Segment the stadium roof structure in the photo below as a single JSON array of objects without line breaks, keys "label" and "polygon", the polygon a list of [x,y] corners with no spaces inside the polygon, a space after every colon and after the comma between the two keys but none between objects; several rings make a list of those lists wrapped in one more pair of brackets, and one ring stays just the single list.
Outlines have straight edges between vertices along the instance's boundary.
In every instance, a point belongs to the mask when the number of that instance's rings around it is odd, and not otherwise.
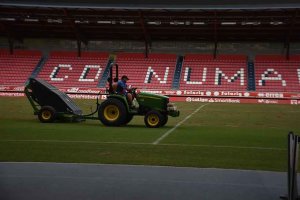
[{"label": "stadium roof structure", "polygon": [[215,1],[209,0],[163,0],[165,1],[157,0],[116,0],[91,0],[87,1],[81,0],[62,0],[58,1],[54,0],[45,0],[41,1],[35,0],[2,0],[2,5],[25,6],[53,7],[74,8],[110,8],[133,9],[269,9],[280,8],[278,9],[287,8],[299,8],[300,4],[299,0],[284,0],[286,1],[278,0],[238,0],[234,1],[224,0]]},{"label": "stadium roof structure", "polygon": [[165,1],[157,0],[146,0],[142,1],[136,0],[127,1],[115,0],[105,0],[101,1],[93,0],[88,1],[78,0],[62,0],[58,1],[50,0],[39,1],[17,0],[1,0],[0,5],[0,35],[8,38],[9,40],[29,38],[53,38],[72,39],[86,43],[92,40],[112,40],[116,39],[145,41],[146,46],[154,40],[185,40],[213,42],[228,41],[259,41],[288,43],[293,42],[300,42],[300,0],[244,0],[230,1],[226,0],[214,1],[204,0],[200,1],[194,0],[169,0]]}]

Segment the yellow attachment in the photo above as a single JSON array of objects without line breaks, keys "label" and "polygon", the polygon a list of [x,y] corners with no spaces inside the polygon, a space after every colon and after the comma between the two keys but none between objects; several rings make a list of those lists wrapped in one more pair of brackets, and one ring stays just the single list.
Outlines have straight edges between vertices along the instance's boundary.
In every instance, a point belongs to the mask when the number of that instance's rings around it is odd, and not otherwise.
[{"label": "yellow attachment", "polygon": [[43,114],[41,115],[44,120],[49,120],[51,118],[52,114],[49,110],[45,110],[41,113]]},{"label": "yellow attachment", "polygon": [[150,126],[154,126],[158,125],[159,121],[159,116],[155,114],[150,114],[147,119],[147,121]]},{"label": "yellow attachment", "polygon": [[111,121],[115,121],[117,118],[118,120],[118,118],[120,114],[118,107],[115,105],[109,105],[105,107],[104,112],[104,116],[106,120]]}]

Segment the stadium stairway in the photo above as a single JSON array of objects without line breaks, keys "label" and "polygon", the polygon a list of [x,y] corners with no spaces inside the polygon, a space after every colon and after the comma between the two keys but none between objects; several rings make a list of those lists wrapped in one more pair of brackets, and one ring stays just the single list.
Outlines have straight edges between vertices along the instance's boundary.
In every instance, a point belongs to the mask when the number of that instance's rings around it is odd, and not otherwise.
[{"label": "stadium stairway", "polygon": [[109,71],[111,63],[115,62],[114,61],[114,56],[110,55],[110,57],[109,57],[107,65],[102,75],[101,79],[100,79],[97,87],[101,88],[105,88],[107,81],[107,80],[109,76]]},{"label": "stadium stairway", "polygon": [[172,89],[177,90],[175,89],[179,89],[180,83],[181,74],[183,61],[183,56],[179,55],[177,58],[175,70],[172,84]]},{"label": "stadium stairway", "polygon": [[247,71],[248,73],[247,72],[248,78],[248,91],[255,91],[255,74],[254,63],[253,61],[249,61],[247,65],[248,69]]},{"label": "stadium stairway", "polygon": [[42,69],[47,60],[47,57],[46,56],[42,56],[36,67],[33,71],[31,75],[30,74],[30,78],[36,78],[39,73]]}]

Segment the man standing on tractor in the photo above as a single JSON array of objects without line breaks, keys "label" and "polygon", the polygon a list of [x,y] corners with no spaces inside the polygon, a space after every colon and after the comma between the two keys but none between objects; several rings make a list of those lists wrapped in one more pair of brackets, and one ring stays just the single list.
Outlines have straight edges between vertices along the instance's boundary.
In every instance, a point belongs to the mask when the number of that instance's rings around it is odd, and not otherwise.
[{"label": "man standing on tractor", "polygon": [[131,93],[129,93],[130,89],[128,87],[126,83],[129,79],[126,75],[123,75],[121,79],[121,80],[118,81],[117,86],[116,92],[119,94],[124,95],[126,96],[128,103],[131,106],[132,105],[133,97]]}]

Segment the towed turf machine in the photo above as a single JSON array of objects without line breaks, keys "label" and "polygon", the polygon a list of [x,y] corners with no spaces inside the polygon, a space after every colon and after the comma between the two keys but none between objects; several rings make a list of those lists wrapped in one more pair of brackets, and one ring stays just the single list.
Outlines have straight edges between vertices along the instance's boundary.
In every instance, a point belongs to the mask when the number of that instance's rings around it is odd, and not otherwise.
[{"label": "towed turf machine", "polygon": [[[128,124],[135,115],[144,116],[144,121],[146,126],[152,128],[163,127],[168,121],[168,116],[177,117],[179,116],[179,112],[174,104],[169,103],[169,98],[170,97],[143,92],[138,93],[136,88],[132,88],[130,92],[135,98],[134,102],[134,106],[130,106],[127,101],[126,96],[122,95],[116,93],[116,84],[119,79],[118,74],[118,65],[113,63],[110,67],[110,76],[108,79],[109,87],[107,90],[107,99],[100,104],[97,97],[96,110],[90,114],[84,115],[82,111],[68,95],[62,92],[52,85],[41,79],[35,78],[30,78],[26,86],[24,91],[34,111],[34,115],[37,115],[39,120],[42,122],[47,123],[53,122],[59,120],[66,120],[76,122],[83,121],[87,119],[99,119],[105,126],[122,126]],[[93,116],[98,112],[98,117]],[[113,73],[115,67],[115,77]]]}]

